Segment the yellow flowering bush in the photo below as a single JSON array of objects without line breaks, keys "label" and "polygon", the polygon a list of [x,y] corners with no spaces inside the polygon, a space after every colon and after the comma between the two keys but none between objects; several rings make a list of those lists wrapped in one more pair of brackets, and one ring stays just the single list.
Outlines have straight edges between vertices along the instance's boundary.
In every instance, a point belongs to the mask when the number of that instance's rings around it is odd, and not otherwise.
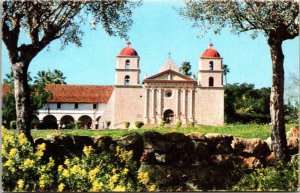
[{"label": "yellow flowering bush", "polygon": [[147,191],[151,192],[153,191],[157,191],[157,189],[156,185],[151,183],[150,180],[149,173],[145,171],[139,171],[138,174],[137,178],[139,182],[145,186]]},{"label": "yellow flowering bush", "polygon": [[92,147],[90,146],[85,146],[83,149],[83,153],[87,156],[89,156],[92,150]]},{"label": "yellow flowering bush", "polygon": [[133,154],[132,151],[126,151],[118,146],[112,145],[109,151],[105,151],[96,153],[91,146],[85,146],[83,149],[83,153],[81,158],[76,157],[72,159],[66,159],[63,165],[59,165],[57,169],[58,175],[58,184],[57,191],[81,191],[83,192],[88,191],[94,192],[105,191],[142,191],[146,190],[146,186],[138,180],[137,169],[136,162],[132,158]]},{"label": "yellow flowering bush", "polygon": [[43,154],[46,147],[45,144],[40,144],[34,149],[30,144],[23,133],[8,132],[6,128],[2,127],[2,161],[3,165],[2,170],[2,175],[3,189],[6,191],[36,191],[49,190],[53,187],[54,181],[54,176],[53,171],[55,171],[54,166],[54,161],[51,157],[48,162],[44,162],[42,159]]},{"label": "yellow flowering bush", "polygon": [[146,172],[140,171],[138,174],[138,180],[143,184],[147,184],[149,181],[149,176],[148,172]]},{"label": "yellow flowering bush", "polygon": [[124,191],[156,191],[156,186],[149,184],[149,173],[138,173],[137,163],[133,159],[133,152],[124,149],[117,145],[113,144],[108,149],[96,152],[91,146],[84,146],[81,157],[66,157],[62,165],[55,165],[54,159],[45,160],[44,153],[47,147],[45,143],[32,147],[23,133],[19,134],[15,132],[9,132],[2,126],[2,147],[1,145],[3,166],[2,170],[3,182],[3,189],[6,191],[40,191],[63,192],[73,192],[77,191],[86,192],[113,191],[117,192]]}]

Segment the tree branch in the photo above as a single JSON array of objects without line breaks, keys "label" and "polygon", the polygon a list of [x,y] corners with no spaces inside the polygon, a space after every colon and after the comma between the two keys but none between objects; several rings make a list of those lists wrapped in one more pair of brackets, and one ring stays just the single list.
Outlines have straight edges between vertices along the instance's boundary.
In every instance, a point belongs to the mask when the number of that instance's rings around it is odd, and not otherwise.
[{"label": "tree branch", "polygon": [[[16,62],[17,60],[17,46],[19,37],[20,29],[20,21],[22,16],[19,14],[14,14],[14,26],[12,23],[8,18],[9,17],[7,14],[3,17],[2,30],[2,34],[3,38],[2,38],[9,52],[10,59],[12,62]],[[10,23],[12,27],[12,28],[10,31],[8,24],[9,23]],[[3,6],[4,8],[4,12],[5,10],[5,6]]]}]

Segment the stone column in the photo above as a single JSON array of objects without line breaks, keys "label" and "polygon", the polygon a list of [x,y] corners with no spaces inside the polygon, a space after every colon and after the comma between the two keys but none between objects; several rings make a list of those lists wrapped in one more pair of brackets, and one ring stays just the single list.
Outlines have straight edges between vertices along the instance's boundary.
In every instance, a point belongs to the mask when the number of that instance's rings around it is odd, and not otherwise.
[{"label": "stone column", "polygon": [[160,104],[159,108],[160,116],[160,122],[164,121],[163,120],[163,113],[164,99],[164,89],[160,89],[160,94],[159,92],[160,100]]},{"label": "stone column", "polygon": [[194,89],[191,89],[190,91],[190,95],[189,99],[190,97],[190,101],[189,114],[190,122],[194,121]]},{"label": "stone column", "polygon": [[94,118],[92,121],[91,129],[94,129],[92,130],[96,129],[96,120]]},{"label": "stone column", "polygon": [[145,124],[148,124],[149,106],[149,89],[145,88],[144,95],[145,99],[144,100],[144,120]]},{"label": "stone column", "polygon": [[151,115],[152,113],[153,124],[156,124],[156,90],[154,87],[152,90],[152,112]]},{"label": "stone column", "polygon": [[60,120],[57,119],[58,130],[59,129],[61,129],[59,128],[63,125],[60,125]]},{"label": "stone column", "polygon": [[162,107],[161,109],[162,103],[162,89],[158,89],[158,95],[157,100],[158,98],[157,106],[158,110],[157,108],[158,112],[158,116],[161,117],[162,115]]},{"label": "stone column", "polygon": [[176,95],[176,121],[179,121],[180,119],[180,92],[181,90],[180,89],[176,89],[176,93],[175,91]]},{"label": "stone column", "polygon": [[182,89],[181,92],[181,97],[182,101],[181,106],[181,117],[180,115],[182,123],[182,124],[186,124],[186,99],[187,101],[186,94],[186,89]]}]

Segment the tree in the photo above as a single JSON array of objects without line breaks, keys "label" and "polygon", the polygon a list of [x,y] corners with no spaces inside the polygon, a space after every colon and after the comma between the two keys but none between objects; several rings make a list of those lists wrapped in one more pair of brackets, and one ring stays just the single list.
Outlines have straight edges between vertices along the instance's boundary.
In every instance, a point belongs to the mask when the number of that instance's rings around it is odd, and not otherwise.
[{"label": "tree", "polygon": [[270,88],[265,88],[255,89],[253,84],[241,83],[243,84],[234,83],[236,84],[229,84],[225,86],[225,96],[224,100],[225,106],[225,119],[227,123],[249,123],[253,122],[260,123],[270,123],[270,110],[269,106],[270,98]]},{"label": "tree", "polygon": [[[30,103],[29,88],[27,80],[27,71],[32,60],[36,55],[53,41],[59,39],[62,44],[62,48],[71,43],[81,46],[81,39],[83,35],[80,25],[85,23],[90,18],[92,18],[91,24],[94,29],[100,22],[104,30],[110,35],[117,35],[123,38],[127,38],[126,33],[132,23],[131,17],[132,13],[130,9],[141,3],[139,2],[128,2],[127,0],[117,1],[60,1],[56,0],[50,1],[15,1],[9,0],[2,3],[2,37],[8,51],[9,58],[14,80],[14,93],[16,101],[16,129],[24,133],[29,140],[33,144],[33,139],[30,132],[30,125],[28,113],[30,110]],[[20,35],[29,37],[30,42],[20,42]]]},{"label": "tree", "polygon": [[271,125],[272,129],[271,133],[272,145],[276,160],[288,160],[290,156],[288,155],[287,144],[285,129],[283,101],[284,91],[284,57],[282,49],[282,42],[286,40],[296,38],[299,34],[299,5],[297,1],[252,1],[248,0],[238,1],[232,1],[228,0],[224,1],[219,1],[199,0],[197,1],[187,1],[184,7],[179,10],[179,14],[194,21],[195,26],[201,26],[202,31],[205,32],[213,28],[215,33],[220,33],[221,29],[227,26],[231,28],[233,33],[239,34],[243,32],[250,32],[252,38],[257,37],[258,33],[263,33],[267,39],[270,50],[272,62],[272,83],[270,99],[270,107]]},{"label": "tree", "polygon": [[190,72],[191,68],[190,62],[185,62],[187,61],[183,62],[180,68],[179,69],[181,73],[185,75],[190,77],[192,74],[192,72]]},{"label": "tree", "polygon": [[224,77],[225,79],[225,85],[227,85],[227,75],[230,71],[230,69],[229,69],[227,64],[224,64],[222,68]]},{"label": "tree", "polygon": [[55,69],[52,74],[51,77],[53,81],[52,83],[55,84],[66,84],[65,79],[67,78],[65,77],[64,77],[62,72],[56,69]]},{"label": "tree", "polygon": [[64,77],[62,72],[58,70],[55,69],[52,73],[49,69],[46,73],[46,71],[40,71],[38,72],[36,77],[34,83],[49,84],[66,84],[65,79],[67,78],[65,77]]},{"label": "tree", "polygon": [[[52,97],[52,93],[43,89],[45,88],[45,84],[37,83],[35,84],[30,84],[29,86],[30,98],[30,107],[28,112],[28,116],[30,124],[31,124],[34,119],[37,115],[38,114],[38,110],[42,108],[45,103]],[[10,74],[6,74],[7,79],[4,82],[9,85],[9,91],[3,96],[2,115],[3,124],[9,129],[11,121],[15,121],[16,119],[16,112],[15,97],[13,93],[14,89],[14,87],[13,80],[7,78],[11,77],[11,72]],[[30,73],[27,74],[29,84],[32,80],[31,76],[30,78]]]}]

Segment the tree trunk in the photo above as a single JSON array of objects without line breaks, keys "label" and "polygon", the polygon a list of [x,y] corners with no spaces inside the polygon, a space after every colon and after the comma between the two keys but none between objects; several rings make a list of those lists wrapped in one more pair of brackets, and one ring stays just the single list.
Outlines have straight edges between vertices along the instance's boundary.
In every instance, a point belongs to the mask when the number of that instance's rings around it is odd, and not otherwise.
[{"label": "tree trunk", "polygon": [[17,117],[16,124],[16,128],[19,132],[23,132],[32,145],[33,145],[33,139],[30,132],[30,121],[29,117],[30,107],[30,95],[29,86],[27,80],[27,73],[29,64],[27,64],[24,62],[19,62],[12,64],[12,70],[14,78],[14,90],[16,106],[16,113]]},{"label": "tree trunk", "polygon": [[275,154],[275,160],[282,160],[286,161],[290,159],[287,149],[287,142],[285,130],[284,111],[284,106],[283,108],[284,100],[283,101],[284,93],[284,68],[283,64],[284,60],[284,57],[282,49],[282,40],[277,37],[271,37],[267,40],[270,47],[272,63],[272,84],[270,100],[270,107],[271,125],[272,129],[271,134],[272,144],[272,148]]}]

